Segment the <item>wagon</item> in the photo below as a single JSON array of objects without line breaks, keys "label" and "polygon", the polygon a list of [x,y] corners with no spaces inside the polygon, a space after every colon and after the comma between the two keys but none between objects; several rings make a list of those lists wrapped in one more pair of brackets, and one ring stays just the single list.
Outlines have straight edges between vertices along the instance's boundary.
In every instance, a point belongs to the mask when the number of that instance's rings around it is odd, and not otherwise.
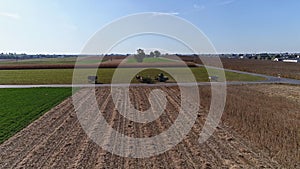
[{"label": "wagon", "polygon": [[96,84],[98,79],[98,77],[96,76],[88,76],[88,81],[89,83],[93,83]]},{"label": "wagon", "polygon": [[213,81],[216,82],[218,81],[218,76],[209,76],[209,79],[212,83]]}]

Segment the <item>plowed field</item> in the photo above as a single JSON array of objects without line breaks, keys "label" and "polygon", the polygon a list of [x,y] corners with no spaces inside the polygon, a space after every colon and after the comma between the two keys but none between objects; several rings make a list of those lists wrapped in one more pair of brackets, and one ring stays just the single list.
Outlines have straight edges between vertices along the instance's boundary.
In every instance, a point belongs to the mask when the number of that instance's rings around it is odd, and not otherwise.
[{"label": "plowed field", "polygon": [[[247,143],[236,133],[221,123],[211,138],[203,144],[198,144],[198,139],[207,114],[207,109],[206,102],[201,102],[200,109],[197,120],[189,133],[183,141],[168,151],[160,155],[148,158],[140,158],[138,159],[118,156],[104,150],[90,139],[86,135],[79,122],[72,103],[72,99],[69,98],[48,112],[43,116],[5,142],[0,147],[0,168],[282,168],[279,164],[271,159],[263,152]],[[180,100],[179,89],[176,87],[155,87],[165,91],[168,95],[166,112],[162,114],[159,118],[149,124],[135,123],[126,119],[117,112],[114,108],[114,104],[110,95],[110,88],[97,88],[96,94],[99,107],[108,123],[115,129],[122,133],[132,137],[150,137],[156,135],[169,128],[178,116],[177,110],[180,105]],[[137,110],[145,110],[149,108],[150,104],[147,99],[149,93],[154,87],[134,87],[130,95],[133,103]],[[91,89],[83,89],[75,94],[83,98],[90,97]],[[110,135],[106,135],[104,141],[113,145],[114,141]]]}]

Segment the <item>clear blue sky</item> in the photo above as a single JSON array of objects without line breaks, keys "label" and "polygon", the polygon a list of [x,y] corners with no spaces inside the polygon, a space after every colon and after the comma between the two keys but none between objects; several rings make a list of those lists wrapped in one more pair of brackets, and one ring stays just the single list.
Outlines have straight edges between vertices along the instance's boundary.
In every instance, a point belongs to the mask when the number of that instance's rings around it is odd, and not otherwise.
[{"label": "clear blue sky", "polygon": [[[2,0],[0,3],[0,52],[51,53],[79,53],[86,42],[95,32],[108,23],[120,17],[136,13],[145,12],[156,12],[169,13],[183,18],[191,22],[204,32],[213,44],[219,53],[233,53],[237,52],[244,53],[273,52],[300,52],[300,0],[192,0],[188,1],[184,0],[109,0],[11,0]],[[123,52],[133,53],[134,49],[124,45],[117,48],[115,52]],[[181,52],[176,49],[176,45],[172,44],[167,50],[170,52]],[[134,41],[142,40],[142,38],[136,38]],[[142,43],[137,47],[144,47]]]}]

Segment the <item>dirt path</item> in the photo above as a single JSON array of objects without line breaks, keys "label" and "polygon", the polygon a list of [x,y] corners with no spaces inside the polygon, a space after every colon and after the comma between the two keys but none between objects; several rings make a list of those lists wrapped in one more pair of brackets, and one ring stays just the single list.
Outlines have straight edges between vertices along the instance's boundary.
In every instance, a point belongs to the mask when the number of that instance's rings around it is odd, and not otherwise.
[{"label": "dirt path", "polygon": [[[281,168],[278,164],[270,159],[254,147],[246,144],[238,135],[231,131],[228,127],[221,125],[210,139],[205,144],[199,144],[198,140],[201,129],[205,121],[206,113],[202,106],[198,114],[198,118],[194,126],[185,139],[180,143],[170,150],[157,156],[143,159],[125,158],[112,154],[104,150],[87,137],[80,125],[70,98],[69,98],[8,140],[0,146],[0,168]],[[149,137],[157,135],[171,126],[178,116],[178,107],[180,103],[179,90],[175,87],[152,87],[163,90],[168,94],[167,98],[168,102],[166,112],[162,114],[160,118],[148,124],[135,123],[125,118],[116,111],[111,97],[109,88],[101,88],[97,89],[97,99],[99,107],[102,111],[107,122],[116,130],[131,137]],[[131,99],[136,109],[144,111],[150,107],[150,103],[147,101],[148,95],[152,88],[149,87],[135,87],[131,94]],[[78,92],[77,95],[81,96],[83,102],[90,97],[90,89],[85,89]],[[103,135],[106,144],[114,144],[114,138],[111,134]],[[86,111],[93,111],[93,105]],[[119,144],[114,147],[118,148]],[[131,150],[123,150],[130,152]]]}]

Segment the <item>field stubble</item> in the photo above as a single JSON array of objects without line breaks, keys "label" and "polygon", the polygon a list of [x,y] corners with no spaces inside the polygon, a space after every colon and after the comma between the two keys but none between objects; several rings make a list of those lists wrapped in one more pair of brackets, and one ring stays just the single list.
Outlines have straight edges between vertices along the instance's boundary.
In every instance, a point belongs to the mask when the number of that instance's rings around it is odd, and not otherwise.
[{"label": "field stubble", "polygon": [[[300,80],[300,63],[292,63],[276,62],[268,60],[264,60],[244,59],[235,59],[221,58],[222,63],[224,68],[227,69],[237,70],[242,71],[268,75],[278,77],[276,76],[280,76],[286,78],[296,79]],[[198,63],[202,63],[201,59],[196,59],[195,62]],[[185,58],[186,61],[195,61],[190,58],[186,57],[188,58]]]},{"label": "field stubble", "polygon": [[[210,90],[207,85],[200,88],[201,103],[196,122],[187,136],[183,141],[170,150],[158,156],[143,159],[123,158],[105,151],[86,136],[78,121],[70,98],[66,100],[0,146],[0,168],[40,167],[63,168],[79,167],[92,168],[215,168],[239,168],[243,167],[250,168],[279,168],[283,166],[287,168],[296,168],[300,165],[296,163],[299,156],[299,119],[299,115],[296,113],[300,105],[289,102],[281,96],[270,96],[256,90],[254,86],[230,86],[228,92],[227,105],[221,123],[209,140],[202,145],[197,142],[210,105]],[[154,121],[148,124],[136,123],[126,119],[117,112],[114,108],[109,88],[100,88],[96,89],[98,104],[107,122],[115,129],[122,133],[132,137],[150,137],[156,135],[169,128],[177,117],[180,103],[179,89],[175,87],[133,87],[130,96],[135,108],[139,110],[147,110],[150,106],[146,99],[152,89],[161,89],[167,93],[167,111]],[[90,89],[84,89],[76,93],[84,99],[90,97]],[[111,135],[106,135],[104,140],[108,144],[114,144],[115,141]],[[265,86],[256,86],[260,88]]]}]

